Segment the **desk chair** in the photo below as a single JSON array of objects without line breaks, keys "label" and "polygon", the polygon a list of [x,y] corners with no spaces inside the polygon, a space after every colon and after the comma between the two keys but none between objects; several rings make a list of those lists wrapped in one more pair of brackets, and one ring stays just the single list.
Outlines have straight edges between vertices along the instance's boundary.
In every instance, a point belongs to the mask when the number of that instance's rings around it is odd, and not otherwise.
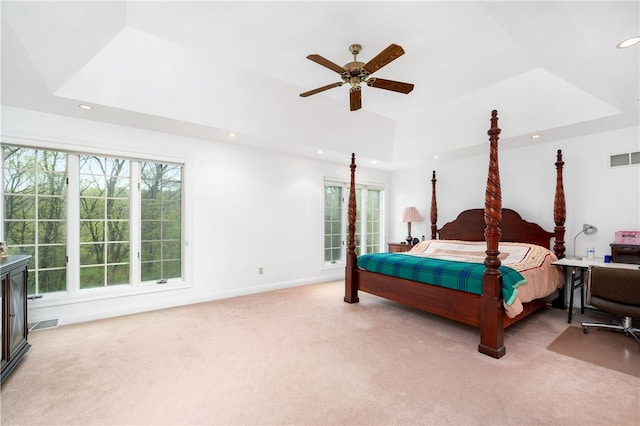
[{"label": "desk chair", "polygon": [[610,267],[602,267],[594,266],[591,271],[591,275],[588,287],[588,296],[590,296],[590,304],[598,309],[623,318],[622,324],[607,324],[582,322],[583,332],[588,334],[588,328],[593,327],[613,329],[621,331],[633,337],[640,343],[640,329],[632,327],[632,318],[640,318],[640,269],[625,269]]}]

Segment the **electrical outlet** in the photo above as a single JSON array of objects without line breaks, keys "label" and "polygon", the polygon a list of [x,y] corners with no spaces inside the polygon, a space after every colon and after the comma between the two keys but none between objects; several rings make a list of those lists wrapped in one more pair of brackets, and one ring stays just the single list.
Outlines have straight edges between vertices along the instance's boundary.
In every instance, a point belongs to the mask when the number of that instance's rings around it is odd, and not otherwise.
[{"label": "electrical outlet", "polygon": [[258,270],[258,274],[261,275],[263,274],[263,267],[259,267]]}]

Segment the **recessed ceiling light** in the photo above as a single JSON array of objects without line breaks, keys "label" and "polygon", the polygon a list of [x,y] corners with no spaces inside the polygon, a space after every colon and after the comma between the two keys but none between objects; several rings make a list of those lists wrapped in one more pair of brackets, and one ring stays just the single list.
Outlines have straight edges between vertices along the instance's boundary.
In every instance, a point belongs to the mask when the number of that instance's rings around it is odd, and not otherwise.
[{"label": "recessed ceiling light", "polygon": [[323,150],[322,149],[318,149],[317,152],[319,154],[323,154]]},{"label": "recessed ceiling light", "polygon": [[640,36],[635,36],[621,42],[616,45],[617,48],[624,48],[632,46],[636,44],[640,43]]},{"label": "recessed ceiling light", "polygon": [[378,162],[376,160],[372,160],[371,163],[371,164],[375,164]]},{"label": "recessed ceiling light", "polygon": [[88,110],[92,110],[93,108],[92,106],[85,104],[80,104],[77,106],[81,109]]},{"label": "recessed ceiling light", "polygon": [[539,134],[533,134],[535,135],[531,135],[531,139],[536,139],[541,137],[541,135]]},{"label": "recessed ceiling light", "polygon": [[433,159],[439,159],[439,155],[435,155],[434,154]]},{"label": "recessed ceiling light", "polygon": [[228,135],[230,137],[235,137],[238,135],[234,132],[229,132]]}]

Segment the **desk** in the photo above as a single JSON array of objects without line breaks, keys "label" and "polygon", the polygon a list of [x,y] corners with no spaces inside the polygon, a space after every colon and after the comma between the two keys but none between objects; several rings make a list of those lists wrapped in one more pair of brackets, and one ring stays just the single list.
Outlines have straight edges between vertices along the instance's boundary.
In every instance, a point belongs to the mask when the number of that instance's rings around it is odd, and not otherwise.
[{"label": "desk", "polygon": [[570,270],[571,274],[568,311],[568,323],[571,323],[572,317],[574,290],[580,288],[581,290],[581,299],[580,312],[584,315],[584,299],[590,271],[591,267],[595,266],[628,269],[639,269],[639,265],[622,263],[606,263],[602,261],[594,260],[589,260],[585,258],[577,259],[564,258],[551,263],[554,265],[563,267],[565,271]]}]

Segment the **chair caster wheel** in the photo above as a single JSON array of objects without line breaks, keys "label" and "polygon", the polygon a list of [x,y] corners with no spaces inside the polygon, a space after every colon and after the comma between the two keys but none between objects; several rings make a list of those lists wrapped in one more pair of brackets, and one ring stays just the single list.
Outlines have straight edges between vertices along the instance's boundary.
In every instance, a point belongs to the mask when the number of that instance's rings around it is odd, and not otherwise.
[{"label": "chair caster wheel", "polygon": [[586,334],[588,333],[588,329],[587,327],[583,327],[583,333]]}]

